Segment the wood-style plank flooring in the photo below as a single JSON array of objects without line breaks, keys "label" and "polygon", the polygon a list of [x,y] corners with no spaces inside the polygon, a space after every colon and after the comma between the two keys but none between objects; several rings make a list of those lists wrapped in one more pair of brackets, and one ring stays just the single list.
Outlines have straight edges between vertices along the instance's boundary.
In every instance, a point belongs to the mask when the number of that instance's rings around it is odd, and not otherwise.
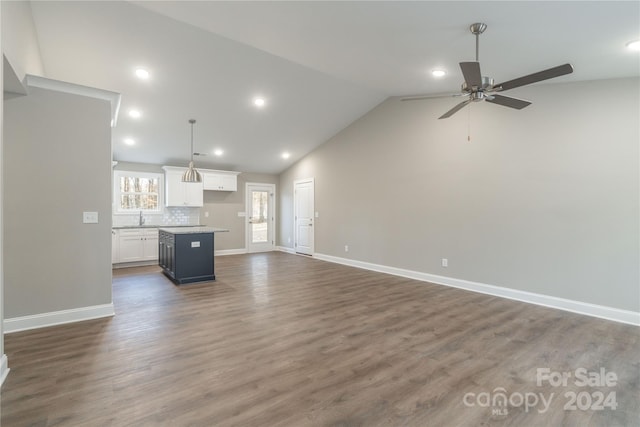
[{"label": "wood-style plank flooring", "polygon": [[[1,391],[2,426],[536,426],[640,426],[640,328],[470,292],[338,265],[300,256],[276,253],[216,257],[217,281],[176,287],[154,267],[115,270],[113,284],[116,317],[5,335],[5,347],[11,371]],[[599,373],[601,367],[618,375],[615,387],[578,387],[572,377],[566,386],[536,385],[536,369],[574,373],[577,368]],[[573,391],[582,407],[614,391],[617,408],[565,410]],[[550,402],[546,410],[542,403],[526,408],[519,397],[533,401],[533,393]],[[508,405],[500,406],[500,392],[508,397]]]}]

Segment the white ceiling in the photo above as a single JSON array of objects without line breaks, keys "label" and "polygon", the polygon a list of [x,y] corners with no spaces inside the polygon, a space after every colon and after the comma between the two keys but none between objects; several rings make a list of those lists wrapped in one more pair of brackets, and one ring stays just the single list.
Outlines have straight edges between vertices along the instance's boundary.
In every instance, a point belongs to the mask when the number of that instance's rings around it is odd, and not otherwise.
[{"label": "white ceiling", "polygon": [[[485,22],[489,27],[480,39],[480,57],[483,73],[499,82],[568,62],[576,68],[573,74],[550,81],[558,82],[640,76],[639,55],[623,48],[626,42],[640,38],[640,3],[635,1],[541,2],[365,2],[216,2],[210,1],[76,2],[32,1],[32,6],[46,77],[115,91],[122,94],[121,114],[113,135],[114,160],[186,166],[189,159],[189,118],[195,118],[195,151],[210,154],[196,159],[196,166],[252,172],[278,173],[328,139],[389,96],[457,91],[462,80],[458,62],[475,58],[475,42],[467,27],[474,22]],[[144,66],[152,73],[149,81],[140,81],[133,76],[135,66]],[[267,98],[267,107],[256,110],[251,99],[259,95]],[[429,75],[433,68],[444,68],[449,74],[438,80]],[[144,116],[136,121],[125,114],[132,108],[140,109]],[[138,142],[133,146],[124,145],[123,138],[131,136]],[[211,154],[216,147],[226,152],[219,158]],[[284,150],[292,154],[287,161],[279,156]]]}]

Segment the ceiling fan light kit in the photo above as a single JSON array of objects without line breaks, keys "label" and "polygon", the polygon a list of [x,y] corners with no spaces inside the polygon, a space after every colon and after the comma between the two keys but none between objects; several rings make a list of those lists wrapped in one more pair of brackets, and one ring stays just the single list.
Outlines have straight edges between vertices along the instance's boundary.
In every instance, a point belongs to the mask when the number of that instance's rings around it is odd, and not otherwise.
[{"label": "ceiling fan light kit", "polygon": [[202,177],[200,173],[195,169],[193,159],[194,152],[193,147],[193,127],[195,123],[195,119],[190,119],[189,122],[191,126],[191,159],[187,171],[183,174],[182,178],[182,182],[191,183],[197,183],[202,182]]},{"label": "ceiling fan light kit", "polygon": [[481,74],[479,60],[479,36],[487,29],[487,25],[483,23],[475,23],[470,26],[470,32],[476,36],[476,60],[472,62],[461,62],[460,66],[464,79],[460,93],[445,95],[421,95],[403,98],[402,101],[422,100],[424,99],[461,96],[467,98],[438,118],[443,119],[450,117],[470,103],[483,101],[519,110],[528,106],[532,102],[498,94],[496,93],[572,73],[574,68],[568,63],[501,83],[495,84],[493,79]]}]

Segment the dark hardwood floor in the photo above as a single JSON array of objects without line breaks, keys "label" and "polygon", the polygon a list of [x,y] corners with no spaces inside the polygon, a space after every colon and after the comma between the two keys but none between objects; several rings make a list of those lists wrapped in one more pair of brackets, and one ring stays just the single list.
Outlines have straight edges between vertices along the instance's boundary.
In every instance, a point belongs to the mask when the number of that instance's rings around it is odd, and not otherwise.
[{"label": "dark hardwood floor", "polygon": [[[507,426],[640,426],[640,328],[489,296],[333,264],[299,256],[277,253],[216,257],[216,282],[175,286],[154,267],[114,270],[113,288],[116,317],[5,335],[5,347],[11,371],[1,391],[2,426]],[[618,376],[607,385],[580,386],[578,367],[593,377],[601,368]],[[553,381],[556,373],[570,373],[566,386],[553,386],[546,380],[537,385],[538,369],[548,368]]]}]

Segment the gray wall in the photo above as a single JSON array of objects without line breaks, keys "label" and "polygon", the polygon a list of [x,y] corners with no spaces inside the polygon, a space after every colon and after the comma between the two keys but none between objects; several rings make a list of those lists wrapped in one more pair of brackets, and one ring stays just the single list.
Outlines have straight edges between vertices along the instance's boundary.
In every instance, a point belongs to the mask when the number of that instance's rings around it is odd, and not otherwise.
[{"label": "gray wall", "polygon": [[[320,215],[316,222],[316,252],[335,256],[640,312],[639,241],[639,78],[575,83],[541,85],[510,91],[513,96],[531,100],[534,104],[521,112],[490,104],[476,104],[447,120],[435,119],[455,104],[455,100],[437,99],[419,102],[400,102],[398,98],[390,98],[280,175],[279,245],[292,247],[293,233],[293,180],[314,177],[316,210]],[[441,258],[449,258],[449,268],[441,268]],[[351,251],[343,252],[347,243]],[[471,142],[466,141],[470,129]]]},{"label": "gray wall", "polygon": [[113,169],[116,170],[135,171],[157,173],[164,174],[164,170],[163,170],[161,165],[141,163],[125,162],[119,161]]},{"label": "gray wall", "polygon": [[[227,233],[222,233],[216,234],[216,250],[221,250],[244,249],[246,245],[245,217],[238,217],[238,212],[245,212],[245,205],[246,183],[259,183],[276,184],[276,195],[278,191],[277,185],[278,181],[278,177],[274,175],[262,174],[241,173],[238,177],[238,191],[232,192],[204,191],[204,205],[200,212],[200,218],[201,224],[225,228],[231,230]],[[209,212],[209,217],[205,217],[205,212]],[[276,218],[278,214],[276,211]]]},{"label": "gray wall", "polygon": [[[15,75],[18,80],[23,80],[25,73],[43,74],[43,67],[29,2],[14,2],[0,1],[0,30],[3,59],[7,61],[9,65],[8,71],[10,75]],[[3,287],[5,258],[3,246],[4,238],[0,230],[0,357],[4,357],[3,321],[7,312],[4,308],[5,302]],[[4,163],[4,154],[2,153],[4,129],[0,125],[0,162]],[[4,205],[5,199],[3,193],[4,180],[0,177],[0,205]],[[4,94],[4,65],[0,71],[0,80]],[[0,212],[0,229],[3,222]],[[4,174],[0,164],[0,176]],[[0,117],[4,110],[0,107]],[[0,379],[2,373],[0,368]]]},{"label": "gray wall", "polygon": [[[111,151],[110,104],[105,101],[46,90],[31,88],[28,96],[4,100],[4,140],[3,177],[5,184],[3,205],[4,213],[4,259],[5,317],[9,318],[111,303]],[[99,224],[82,224],[82,211],[98,211]]]},{"label": "gray wall", "polygon": [[[3,365],[6,356],[4,352],[4,267],[3,230],[2,232],[3,224],[2,206],[4,202],[4,198],[3,189],[4,185],[2,164],[4,160],[3,148],[4,144],[3,139],[4,132],[3,115],[3,107],[4,101],[0,105],[0,384],[1,386],[7,367]],[[1,91],[4,95],[4,82],[3,67],[0,68],[0,85]],[[0,3],[0,47],[3,40],[2,33],[3,28],[2,21],[2,8]]]}]

